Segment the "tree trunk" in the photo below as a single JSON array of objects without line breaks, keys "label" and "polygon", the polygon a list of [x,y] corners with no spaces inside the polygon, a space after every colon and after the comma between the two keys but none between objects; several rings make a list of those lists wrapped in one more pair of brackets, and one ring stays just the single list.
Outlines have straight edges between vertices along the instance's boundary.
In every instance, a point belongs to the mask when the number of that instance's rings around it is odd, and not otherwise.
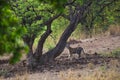
[{"label": "tree trunk", "polygon": [[51,33],[52,32],[51,27],[51,22],[47,27],[47,29],[45,33],[43,34],[39,40],[37,48],[34,54],[34,56],[36,59],[38,61],[40,57],[41,57],[43,52],[42,53],[43,47],[43,46],[47,38]]},{"label": "tree trunk", "polygon": [[32,49],[34,41],[36,37],[34,34],[30,36],[26,35],[23,37],[24,42],[28,45],[29,51],[27,55],[26,62],[27,60],[27,65],[30,69],[31,68],[36,65],[35,60],[33,53],[33,49]]},{"label": "tree trunk", "polygon": [[75,15],[72,20],[71,20],[69,25],[68,26],[65,30],[60,38],[60,39],[57,45],[56,46],[56,47],[49,51],[40,58],[40,62],[41,64],[52,61],[52,60],[61,54],[64,49],[66,45],[66,43],[68,39],[71,35],[72,33],[76,28],[79,22],[80,18],[80,16],[76,15]]}]

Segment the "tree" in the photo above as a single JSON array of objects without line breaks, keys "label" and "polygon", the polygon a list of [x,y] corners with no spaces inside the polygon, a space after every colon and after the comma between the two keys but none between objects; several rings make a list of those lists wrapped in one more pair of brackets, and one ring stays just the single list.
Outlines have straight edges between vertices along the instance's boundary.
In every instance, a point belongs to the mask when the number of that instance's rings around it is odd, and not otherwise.
[{"label": "tree", "polygon": [[[105,3],[106,4],[110,3],[111,6],[115,4],[113,3],[119,1],[117,0],[111,0],[107,1],[103,0],[82,0],[67,0],[63,1],[57,0],[45,0],[47,1],[40,0],[41,2],[41,3],[31,0],[18,0],[20,1],[15,0],[11,0],[10,2],[11,8],[20,20],[19,24],[28,31],[27,32],[27,33],[22,36],[24,37],[22,37],[24,41],[29,47],[29,51],[28,55],[27,60],[30,66],[35,66],[40,63],[41,64],[52,61],[58,56],[61,54],[65,47],[66,43],[68,39],[74,31],[76,28],[78,24],[83,24],[84,20],[90,19],[90,22],[88,25],[91,25],[91,21],[93,21],[92,24],[92,25],[94,24],[94,20],[91,20],[92,19],[95,17],[96,22],[98,22],[96,16],[98,16],[97,12],[102,13],[104,13],[105,9],[104,7],[102,11],[103,12],[100,12],[101,8],[102,5],[103,7]],[[43,49],[45,41],[52,32],[52,28],[51,27],[54,20],[58,18],[58,17],[62,17],[68,20],[69,22],[68,26],[67,27],[62,34],[58,42],[55,47],[44,54],[43,53]],[[35,38],[39,35],[41,35],[40,39],[39,39],[37,47],[35,51],[34,53],[32,49],[32,48]],[[95,14],[91,17],[90,15],[89,17],[89,12]],[[93,8],[97,8],[95,10],[89,11]],[[105,15],[101,15],[102,17],[107,16]],[[61,9],[59,12],[58,9]],[[21,3],[25,2],[24,3],[24,4]],[[107,4],[106,7],[108,6]]]},{"label": "tree", "polygon": [[[40,4],[36,1],[31,0],[25,1],[26,0],[16,1],[18,0],[14,1],[15,0],[11,1],[10,0],[11,8],[14,12],[16,15],[20,20],[19,24],[24,27],[27,31],[27,32],[24,36],[23,34],[23,39],[26,44],[27,44],[29,48],[29,52],[27,58],[28,56],[27,60],[28,58],[28,63],[32,65],[34,63],[39,59],[42,54],[43,46],[46,39],[50,34],[52,32],[51,27],[51,25],[54,19],[55,20],[58,16],[59,18],[60,13],[56,14],[57,13],[50,8],[52,7],[47,4],[44,4],[44,7],[43,4]],[[41,36],[39,40],[37,48],[35,52],[33,52],[33,47],[32,49],[34,41],[38,36],[38,35],[42,35]],[[24,4],[21,3],[25,2],[24,3]]]},{"label": "tree", "polygon": [[87,10],[87,14],[81,23],[83,26],[83,28],[82,26],[84,32],[86,33],[87,37],[92,37],[92,33],[95,28],[96,27],[97,27],[104,32],[109,28],[109,25],[114,24],[116,23],[115,18],[116,20],[115,15],[118,15],[119,13],[115,11],[117,10],[120,5],[118,5],[119,3],[119,1],[114,1],[114,0],[112,1],[106,1],[108,2],[104,1],[94,1],[93,4],[88,8],[90,8],[88,12]]}]

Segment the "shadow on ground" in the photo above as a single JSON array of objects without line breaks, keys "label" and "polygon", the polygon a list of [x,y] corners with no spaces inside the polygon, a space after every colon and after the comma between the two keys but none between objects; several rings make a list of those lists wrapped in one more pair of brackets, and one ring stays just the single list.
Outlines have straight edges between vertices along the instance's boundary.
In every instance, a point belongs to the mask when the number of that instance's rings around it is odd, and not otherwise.
[{"label": "shadow on ground", "polygon": [[[21,62],[14,65],[12,65],[8,64],[8,60],[0,60],[0,76],[5,77],[3,78],[14,77],[16,75],[25,75],[23,74],[27,72],[29,74],[36,73],[40,72],[43,73],[47,71],[52,72],[56,72],[65,71],[69,69],[83,69],[88,67],[86,66],[90,63],[91,63],[96,66],[98,65],[101,66],[105,64],[110,64],[108,63],[112,60],[118,60],[118,62],[120,62],[120,58],[110,57],[105,57],[98,55],[90,54],[89,57],[86,58],[82,57],[78,59],[74,58],[71,60],[72,59],[68,58],[68,56],[64,56],[64,55],[58,58],[53,62],[48,64],[42,65],[40,65],[32,69],[28,68],[26,67],[28,66],[23,66],[23,63]],[[120,67],[119,65],[118,67]],[[108,67],[109,69],[109,66]]]}]

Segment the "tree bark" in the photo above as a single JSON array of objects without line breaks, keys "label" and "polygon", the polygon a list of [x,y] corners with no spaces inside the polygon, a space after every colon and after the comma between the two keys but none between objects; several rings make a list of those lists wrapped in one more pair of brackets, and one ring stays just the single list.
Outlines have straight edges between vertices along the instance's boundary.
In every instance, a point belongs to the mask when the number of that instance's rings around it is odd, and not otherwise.
[{"label": "tree bark", "polygon": [[40,62],[43,63],[49,62],[53,60],[55,58],[61,54],[64,49],[66,45],[66,42],[71,35],[72,33],[76,28],[78,24],[80,19],[80,15],[78,16],[79,15],[75,15],[71,21],[70,22],[70,23],[63,33],[59,40],[58,45],[57,43],[56,47],[49,51],[41,57]]},{"label": "tree bark", "polygon": [[52,32],[51,27],[51,22],[47,27],[47,29],[45,33],[43,34],[39,40],[37,48],[34,54],[34,56],[37,60],[41,57],[43,52],[42,53],[43,47],[43,46],[47,38],[51,33]]}]

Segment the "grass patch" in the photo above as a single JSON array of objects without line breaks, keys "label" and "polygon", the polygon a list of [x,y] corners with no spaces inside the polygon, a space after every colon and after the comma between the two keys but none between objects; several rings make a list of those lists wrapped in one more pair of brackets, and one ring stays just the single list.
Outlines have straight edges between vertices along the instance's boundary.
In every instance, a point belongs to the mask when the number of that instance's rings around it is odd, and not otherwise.
[{"label": "grass patch", "polygon": [[120,80],[120,73],[117,71],[113,69],[110,69],[105,71],[99,70],[95,71],[89,74],[84,75],[83,76],[81,72],[81,75],[79,72],[79,74],[73,71],[74,72],[70,71],[69,70],[68,74],[61,73],[60,76],[61,76],[61,80]]}]

